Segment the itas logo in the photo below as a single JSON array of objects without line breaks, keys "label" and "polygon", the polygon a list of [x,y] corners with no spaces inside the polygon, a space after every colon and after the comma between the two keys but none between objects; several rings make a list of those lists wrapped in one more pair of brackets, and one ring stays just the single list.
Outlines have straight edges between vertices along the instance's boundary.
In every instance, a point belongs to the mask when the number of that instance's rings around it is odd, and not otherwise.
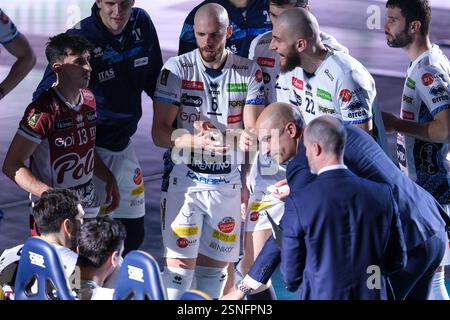
[{"label": "itas logo", "polygon": [[134,174],[133,180],[136,185],[141,185],[143,180],[143,176],[142,172],[140,168],[136,168]]},{"label": "itas logo", "polygon": [[189,90],[204,91],[204,83],[200,81],[196,81],[182,80],[182,89]]},{"label": "itas logo", "polygon": [[100,84],[101,83],[102,83],[115,78],[115,75],[114,70],[112,67],[111,69],[101,72],[98,75]]},{"label": "itas logo", "polygon": [[259,57],[257,60],[258,65],[262,66],[260,67],[264,67],[273,68],[275,65],[275,59],[266,57]]},{"label": "itas logo", "polygon": [[186,248],[189,244],[189,242],[187,238],[178,238],[176,242],[178,247],[183,249]]},{"label": "itas logo", "polygon": [[218,229],[222,232],[227,234],[232,232],[234,229],[236,224],[234,219],[231,217],[225,217],[220,221],[218,225]]},{"label": "itas logo", "polygon": [[352,97],[352,93],[351,91],[347,89],[344,89],[340,91],[339,95],[342,101],[344,102],[348,102],[350,101]]},{"label": "itas logo", "polygon": [[429,86],[433,83],[434,79],[433,75],[430,73],[424,73],[421,78],[422,82],[425,86]]},{"label": "itas logo", "polygon": [[303,80],[299,79],[295,77],[292,77],[292,85],[296,88],[300,90],[303,90],[304,88],[304,84]]},{"label": "itas logo", "polygon": [[56,174],[57,183],[60,184],[64,183],[66,174],[71,174],[72,180],[79,180],[84,177],[89,175],[93,172],[94,166],[94,150],[90,149],[86,156],[81,159],[77,153],[71,153],[64,155],[58,159],[53,163],[53,170]]}]

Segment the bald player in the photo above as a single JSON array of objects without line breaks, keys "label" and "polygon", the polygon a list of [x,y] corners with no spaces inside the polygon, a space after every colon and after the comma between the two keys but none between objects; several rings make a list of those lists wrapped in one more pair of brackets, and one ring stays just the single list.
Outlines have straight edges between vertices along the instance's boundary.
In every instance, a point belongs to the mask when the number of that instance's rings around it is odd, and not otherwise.
[{"label": "bald player", "polygon": [[[380,148],[372,138],[356,127],[346,125],[347,137],[344,155],[344,164],[357,175],[374,181],[388,184],[394,191],[402,225],[407,251],[407,263],[404,269],[391,275],[390,280],[393,291],[393,298],[400,300],[407,299],[427,299],[432,277],[441,260],[444,253],[446,240],[445,231],[449,224],[449,218],[433,197],[403,174]],[[268,106],[258,119],[256,127],[262,153],[270,154],[277,162],[284,162],[290,160],[287,170],[287,180],[291,190],[297,190],[303,187],[315,177],[310,172],[302,140],[304,124],[301,116],[296,109],[286,104],[275,103]],[[270,238],[265,245],[249,272],[236,291],[225,298],[232,299],[239,299],[252,291],[260,288],[262,284],[266,283],[280,261],[280,250],[274,238]],[[278,143],[272,143],[278,131]]]},{"label": "bald player", "polygon": [[[262,71],[255,62],[236,55],[225,49],[225,43],[232,33],[226,10],[218,4],[206,4],[196,12],[194,28],[198,49],[168,60],[160,74],[156,90],[152,134],[155,144],[169,149],[164,156],[164,172],[161,203],[162,217],[162,230],[166,265],[163,278],[168,291],[168,299],[179,299],[182,293],[192,287],[205,292],[213,298],[220,298],[225,284],[227,264],[238,261],[239,250],[241,187],[241,175],[236,151],[225,146],[222,141],[224,132],[240,132],[254,127],[257,118],[265,104]],[[176,159],[172,156],[182,153],[186,159]],[[245,183],[246,171],[244,167],[242,177]],[[174,122],[181,131],[173,127]]]}]

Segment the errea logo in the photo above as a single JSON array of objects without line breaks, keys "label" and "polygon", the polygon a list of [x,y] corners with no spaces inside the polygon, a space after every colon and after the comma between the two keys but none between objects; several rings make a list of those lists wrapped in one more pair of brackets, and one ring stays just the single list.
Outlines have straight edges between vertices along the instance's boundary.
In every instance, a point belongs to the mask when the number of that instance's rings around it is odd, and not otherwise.
[{"label": "errea logo", "polygon": [[128,268],[128,278],[131,280],[133,280],[144,283],[144,274],[142,269],[134,266],[129,265]]}]

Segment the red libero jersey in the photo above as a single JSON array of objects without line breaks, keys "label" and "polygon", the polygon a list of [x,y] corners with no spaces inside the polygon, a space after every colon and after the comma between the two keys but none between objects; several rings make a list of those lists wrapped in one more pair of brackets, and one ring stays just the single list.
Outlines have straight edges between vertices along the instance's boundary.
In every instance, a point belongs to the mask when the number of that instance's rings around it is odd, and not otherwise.
[{"label": "red libero jersey", "polygon": [[30,159],[30,169],[36,177],[53,188],[69,188],[77,190],[83,200],[83,207],[88,208],[98,207],[98,201],[92,180],[94,165],[94,150],[96,134],[96,105],[95,98],[91,91],[87,89],[81,90],[81,103],[77,106],[70,106],[54,87],[44,93],[27,107],[20,123],[18,133],[27,139],[39,144]]}]

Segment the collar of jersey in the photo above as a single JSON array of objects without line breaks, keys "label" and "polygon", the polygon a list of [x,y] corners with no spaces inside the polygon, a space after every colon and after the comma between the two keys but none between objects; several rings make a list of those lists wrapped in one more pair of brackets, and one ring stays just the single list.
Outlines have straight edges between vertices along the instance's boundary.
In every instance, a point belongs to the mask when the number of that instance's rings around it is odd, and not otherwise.
[{"label": "collar of jersey", "polygon": [[84,103],[84,98],[83,94],[80,89],[81,98],[80,96],[80,102],[77,104],[72,104],[57,90],[55,86],[53,86],[53,89],[60,100],[61,99],[71,110],[78,111],[76,112],[80,111],[81,107]]}]

